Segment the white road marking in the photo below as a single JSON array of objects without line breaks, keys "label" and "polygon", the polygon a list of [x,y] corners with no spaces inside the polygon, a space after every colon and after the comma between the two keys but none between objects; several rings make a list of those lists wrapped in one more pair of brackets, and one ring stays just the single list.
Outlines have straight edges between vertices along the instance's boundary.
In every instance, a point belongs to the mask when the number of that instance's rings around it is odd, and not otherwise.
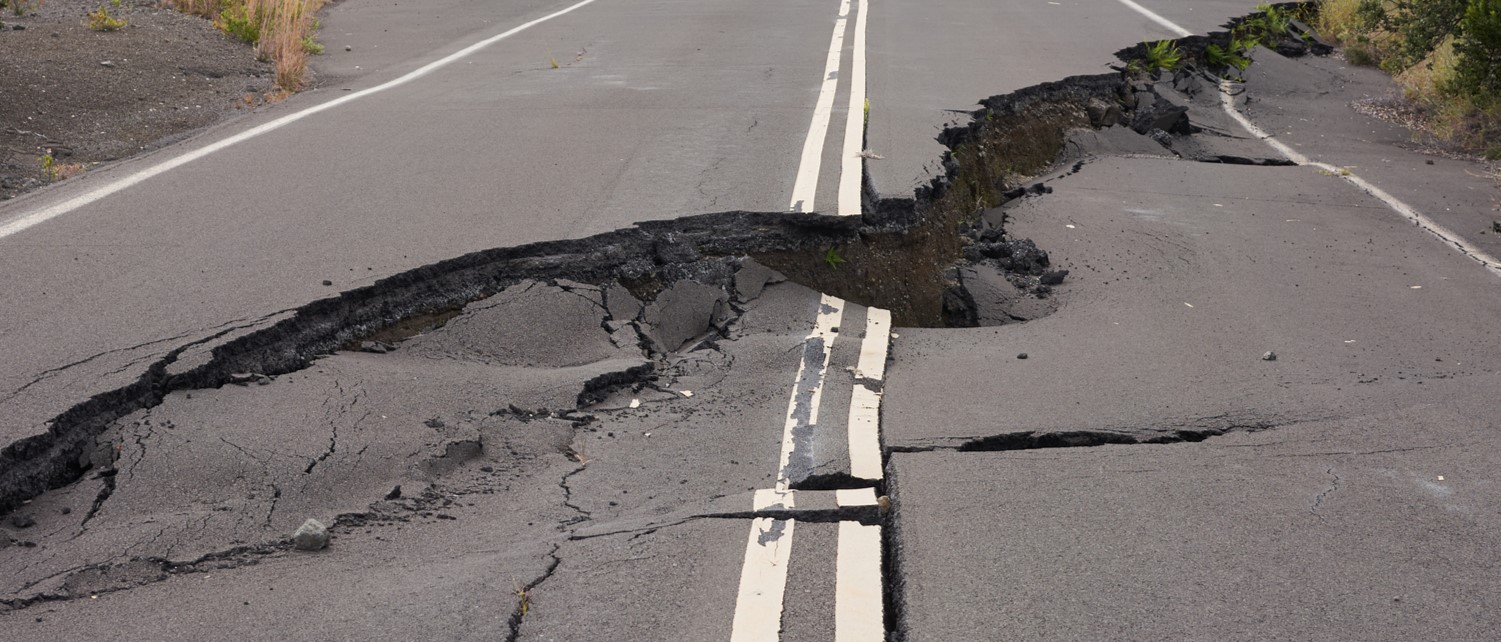
[{"label": "white road marking", "polygon": [[762,517],[753,519],[748,538],[732,627],[731,642],[773,642],[780,639],[781,620],[789,559],[795,520],[780,520]]},{"label": "white road marking", "polygon": [[836,489],[836,502],[839,507],[855,507],[877,505],[877,498],[873,488],[867,486],[866,488],[850,489]]},{"label": "white road marking", "polygon": [[851,79],[846,125],[844,137],[838,197],[837,214],[841,216],[856,216],[862,214],[864,148],[866,85],[866,29],[869,0],[859,0],[853,33]]},{"label": "white road marking", "polygon": [[[851,475],[857,479],[878,480],[884,478],[879,438],[881,393],[857,381],[853,389],[848,419],[848,431]],[[870,307],[867,311],[867,323],[855,374],[862,378],[878,382],[883,380],[890,338],[891,319],[889,311]]]},{"label": "white road marking", "polygon": [[358,99],[403,85],[468,56],[510,36],[593,3],[598,0],[583,0],[563,9],[520,25],[470,45],[458,51],[385,83],[349,94],[284,116],[105,184],[67,200],[18,217],[0,224],[0,238],[4,238],[97,201],[161,174],[237,144],[270,132],[310,116],[348,103]]},{"label": "white road marking", "polygon": [[766,489],[758,489],[753,495],[753,513],[773,508],[779,508],[785,510],[792,510],[796,508],[796,491],[792,490]]},{"label": "white road marking", "polygon": [[842,0],[837,20],[834,28],[820,92],[804,145],[800,162],[793,189],[789,210],[795,212],[814,212],[817,185],[821,166],[822,154],[829,124],[838,81],[839,64],[845,36],[850,0]]},{"label": "white road marking", "polygon": [[836,564],[836,603],[835,642],[875,642],[883,640],[885,632],[883,607],[882,556],[881,529],[880,525],[867,525],[852,521],[841,521],[839,525]]},{"label": "white road marking", "polygon": [[1250,134],[1266,143],[1289,160],[1298,165],[1317,168],[1353,184],[1384,203],[1391,209],[1454,249],[1479,263],[1492,273],[1501,277],[1501,261],[1474,245],[1414,208],[1345,168],[1312,160],[1278,140],[1245,117],[1235,106],[1230,91],[1233,86],[1229,81],[1221,80],[1221,101],[1224,111],[1233,118]]},{"label": "white road marking", "polygon": [[[780,623],[795,520],[778,520],[763,517],[752,519],[731,632],[731,642],[773,642],[780,639]],[[753,497],[754,510],[762,510],[781,503],[788,508],[794,507],[795,491],[791,490],[788,469],[799,429],[806,429],[817,419],[819,404],[837,327],[842,317],[844,300],[821,294],[815,326],[803,343],[804,348],[790,397],[775,488],[758,490]],[[816,361],[810,361],[814,349],[819,351]]]},{"label": "white road marking", "polygon": [[821,360],[811,364],[806,356],[799,365],[792,394],[789,401],[777,478],[775,489],[784,491],[790,488],[789,470],[799,431],[805,431],[817,421],[823,388],[833,344],[838,334],[835,330],[840,323],[845,303],[842,299],[824,294],[820,299],[819,310],[815,326],[804,342],[805,350],[817,345],[821,350]]},{"label": "white road marking", "polygon": [[1186,37],[1193,34],[1191,32],[1176,24],[1136,3],[1131,0],[1117,0],[1122,4],[1130,8],[1170,31],[1181,37]]},{"label": "white road marking", "polygon": [[[1241,125],[1247,132],[1266,143],[1289,160],[1298,165],[1317,168],[1346,180],[1384,203],[1392,210],[1422,228],[1445,244],[1480,264],[1494,275],[1501,276],[1501,261],[1461,237],[1409,205],[1345,168],[1312,160],[1278,140],[1245,117],[1234,105],[1230,90],[1233,85],[1229,81],[1221,80],[1221,104],[1224,111]],[[1117,1],[1181,36],[1190,36],[1191,32],[1130,0]]]}]

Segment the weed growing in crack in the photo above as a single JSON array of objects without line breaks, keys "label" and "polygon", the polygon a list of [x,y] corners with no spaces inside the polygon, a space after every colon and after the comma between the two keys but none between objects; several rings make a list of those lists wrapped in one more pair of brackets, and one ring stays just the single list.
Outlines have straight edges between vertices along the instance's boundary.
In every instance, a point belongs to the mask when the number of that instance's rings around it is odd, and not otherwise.
[{"label": "weed growing in crack", "polygon": [[549,56],[549,64],[551,69],[559,69],[560,65],[557,61],[555,57]]},{"label": "weed growing in crack", "polygon": [[1249,48],[1243,41],[1233,41],[1228,48],[1212,43],[1205,47],[1205,61],[1208,68],[1215,71],[1220,71],[1232,69],[1238,72],[1244,72],[1252,63],[1248,56]]},{"label": "weed growing in crack", "polygon": [[519,613],[521,617],[525,617],[529,610],[531,597],[529,592],[519,581],[513,578],[514,594],[517,600],[517,605],[516,609]]},{"label": "weed growing in crack", "polygon": [[107,9],[104,5],[100,5],[96,10],[87,14],[87,24],[88,28],[94,31],[116,31],[128,25],[125,20],[116,18],[110,15]]},{"label": "weed growing in crack", "polygon": [[1175,41],[1163,40],[1154,43],[1146,44],[1145,52],[1142,58],[1131,63],[1137,72],[1154,73],[1160,70],[1165,71],[1172,71],[1177,69],[1181,63],[1183,55]]},{"label": "weed growing in crack", "polygon": [[837,246],[831,246],[825,250],[823,258],[824,262],[832,269],[837,269],[840,264],[848,262],[843,256],[841,252]]}]

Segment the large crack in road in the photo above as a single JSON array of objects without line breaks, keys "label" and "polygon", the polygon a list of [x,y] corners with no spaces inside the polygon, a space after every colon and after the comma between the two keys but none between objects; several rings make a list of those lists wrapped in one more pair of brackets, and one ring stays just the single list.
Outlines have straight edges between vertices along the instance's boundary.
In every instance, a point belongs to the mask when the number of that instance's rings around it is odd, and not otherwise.
[{"label": "large crack in road", "polygon": [[[777,445],[734,426],[759,426],[784,397],[782,377],[801,360],[803,308],[820,293],[891,312],[895,326],[980,327],[1036,320],[1057,310],[1051,291],[1071,276],[1051,265],[1045,249],[1008,233],[1006,205],[1048,196],[1050,180],[1083,170],[1097,156],[1149,155],[1236,165],[1285,165],[1255,140],[1229,134],[1212,77],[1190,72],[1153,80],[1121,73],[1071,78],[985,99],[968,125],[944,131],[946,173],[909,199],[868,201],[864,217],[730,211],[649,223],[588,238],[492,249],[426,266],[308,305],[271,327],[219,343],[232,329],[172,350],[130,386],[93,397],[53,419],[47,432],[0,450],[0,513],[19,515],[50,490],[64,507],[79,493],[89,505],[62,548],[20,570],[4,606],[11,609],[126,590],[180,575],[247,566],[291,553],[287,526],[310,514],[329,514],[337,537],[469,522],[476,508],[542,493],[552,507],[506,536],[539,544],[514,565],[505,639],[522,638],[537,590],[569,567],[572,546],[631,546],[643,533],[688,532],[706,521],[760,518],[883,525],[887,630],[905,632],[899,491],[891,454],[946,450],[977,452],[1199,441],[1236,432],[1257,432],[1310,419],[1227,412],[1184,423],[1105,430],[1029,430],[882,448],[886,479],[873,488],[893,509],[818,503],[818,490],[852,487],[849,475],[816,476],[813,455],[801,453],[811,482],[797,487],[813,510],[758,509],[751,495],[775,479],[760,466]],[[108,536],[86,536],[119,501]],[[179,364],[182,354],[213,345],[207,361]],[[843,385],[882,387],[851,371]],[[121,539],[142,546],[127,556],[112,552]],[[1180,40],[1187,51],[1227,36]]]}]

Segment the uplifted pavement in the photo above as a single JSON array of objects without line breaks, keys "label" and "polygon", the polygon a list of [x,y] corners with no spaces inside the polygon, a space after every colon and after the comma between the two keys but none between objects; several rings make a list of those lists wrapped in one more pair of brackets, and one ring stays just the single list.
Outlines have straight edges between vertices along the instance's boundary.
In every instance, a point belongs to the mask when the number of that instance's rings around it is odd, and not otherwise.
[{"label": "uplifted pavement", "polygon": [[[1259,142],[1216,111],[1219,95],[1211,83],[1200,100],[1160,87],[1172,100],[1187,105],[1196,136],[1153,135],[1182,158],[1166,158],[1125,131],[1079,137],[1080,163],[1044,181],[1047,188],[986,215],[1015,235],[1034,239],[1070,277],[1056,291],[1058,312],[1027,323],[980,330],[911,329],[894,342],[884,429],[892,467],[897,595],[906,639],[1491,639],[1501,627],[1494,583],[1500,503],[1490,491],[1501,434],[1493,408],[1501,360],[1496,273],[1326,168],[1228,164],[1209,150],[1254,151]],[[1496,188],[1448,158],[1429,165],[1416,153],[1394,147],[1390,130],[1324,94],[1365,89],[1329,60],[1289,61],[1262,50],[1246,85],[1251,116],[1304,154],[1360,173],[1471,239]],[[1281,159],[1265,145],[1261,156],[1234,163]]]}]

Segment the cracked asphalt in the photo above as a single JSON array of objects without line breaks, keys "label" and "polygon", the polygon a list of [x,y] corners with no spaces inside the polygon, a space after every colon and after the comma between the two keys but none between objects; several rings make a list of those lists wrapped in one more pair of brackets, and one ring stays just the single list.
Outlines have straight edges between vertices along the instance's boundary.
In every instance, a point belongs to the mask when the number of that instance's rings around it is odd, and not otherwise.
[{"label": "cracked asphalt", "polygon": [[[1231,1],[1128,3],[698,4],[601,0],[544,20],[429,75],[211,154],[5,238],[0,252],[16,287],[3,292],[0,475],[0,627],[6,639],[484,640],[1495,639],[1499,630],[1495,393],[1501,357],[1495,235],[1485,234],[1499,191],[1469,163],[1423,156],[1392,126],[1355,113],[1348,102],[1390,90],[1389,80],[1328,57],[1284,58],[1263,48],[1229,101],[1212,82],[1183,75],[1151,83],[1064,77],[1108,73],[1116,50],[1181,29],[1207,33],[1255,3]],[[454,0],[415,8],[347,1],[328,10],[325,86],[166,150],[0,206],[0,226],[154,162],[352,91],[378,86],[480,39],[571,6],[540,1],[495,8]],[[1028,140],[1059,140],[1045,171],[1006,176],[953,228],[936,211],[980,169],[942,160],[945,149],[996,141],[988,127],[1022,127]],[[852,34],[821,68],[835,11],[851,31],[870,18],[865,217],[834,217],[852,68],[867,55]],[[815,172],[797,161],[824,80],[834,80],[831,135]],[[940,269],[952,285],[942,292],[903,291],[883,308],[810,287],[884,293],[932,282],[890,276]],[[948,327],[889,327],[920,300],[941,300]],[[796,178],[815,179],[818,215],[784,214]],[[1298,153],[1340,172],[1291,161],[1224,111],[1233,109]],[[308,518],[328,526],[326,549],[297,551],[288,536]],[[1416,222],[1349,178],[1365,179],[1428,218]],[[224,185],[211,179],[250,167],[257,180]],[[926,264],[946,234],[959,255]]]}]

